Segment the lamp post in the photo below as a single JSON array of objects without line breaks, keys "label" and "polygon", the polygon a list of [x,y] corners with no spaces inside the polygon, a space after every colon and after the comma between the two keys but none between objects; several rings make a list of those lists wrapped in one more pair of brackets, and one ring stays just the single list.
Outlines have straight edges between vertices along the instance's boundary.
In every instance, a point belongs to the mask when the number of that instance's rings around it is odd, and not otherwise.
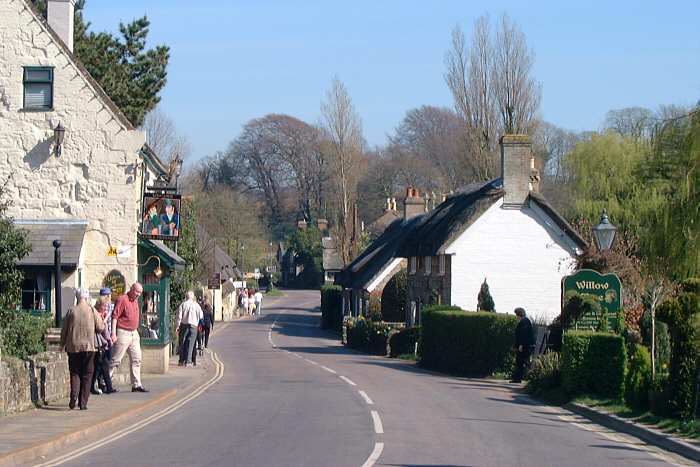
[{"label": "lamp post", "polygon": [[599,224],[592,228],[593,234],[597,247],[600,252],[606,251],[610,249],[613,243],[617,229],[609,220],[606,210],[602,211]]},{"label": "lamp post", "polygon": [[61,242],[57,239],[52,242],[54,249],[54,264],[55,272],[54,270],[55,282],[55,327],[60,329],[62,318],[62,306],[61,285],[62,281],[61,276],[61,254],[60,250]]}]

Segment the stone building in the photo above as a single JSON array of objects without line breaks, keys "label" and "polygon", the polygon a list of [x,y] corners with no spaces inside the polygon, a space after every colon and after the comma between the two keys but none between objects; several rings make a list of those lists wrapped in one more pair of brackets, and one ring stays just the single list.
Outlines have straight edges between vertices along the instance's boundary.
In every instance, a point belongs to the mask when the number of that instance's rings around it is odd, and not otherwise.
[{"label": "stone building", "polygon": [[587,247],[581,237],[538,191],[539,176],[534,166],[530,140],[527,136],[509,135],[501,139],[502,178],[468,187],[449,197],[424,217],[423,221],[401,245],[397,255],[408,259],[407,306],[410,315],[406,319],[411,323],[420,323],[420,308],[430,304],[456,305],[466,310],[476,310],[478,292],[486,277],[498,312],[512,313],[515,307],[524,307],[530,315],[550,321],[560,313],[560,281],[573,269],[575,256]]},{"label": "stone building", "polygon": [[162,318],[169,305],[169,271],[184,267],[184,261],[161,242],[140,239],[138,235],[142,198],[145,187],[166,176],[168,169],[146,145],[144,133],[136,129],[73,55],[74,0],[49,0],[46,21],[29,0],[0,0],[0,181],[5,184],[6,195],[12,202],[8,212],[27,233],[34,251],[19,264],[25,271],[23,306],[53,313],[55,309],[53,283],[53,240],[61,241],[63,250],[62,313],[73,305],[73,287],[84,286],[96,295],[100,287],[110,284],[118,294],[138,279],[144,283],[144,311],[153,340],[151,350],[144,357],[144,369],[158,371],[167,369],[167,330]]}]

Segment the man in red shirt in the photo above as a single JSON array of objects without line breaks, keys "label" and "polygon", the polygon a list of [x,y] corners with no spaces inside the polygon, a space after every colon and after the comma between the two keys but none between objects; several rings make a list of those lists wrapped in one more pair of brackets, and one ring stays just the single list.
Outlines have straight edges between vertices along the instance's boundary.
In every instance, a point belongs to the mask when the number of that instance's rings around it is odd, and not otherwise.
[{"label": "man in red shirt", "polygon": [[131,370],[130,374],[132,387],[132,392],[149,392],[142,386],[140,375],[141,361],[142,357],[138,329],[140,322],[140,315],[138,297],[144,292],[141,283],[135,282],[131,287],[128,293],[119,297],[116,302],[112,317],[112,329],[111,339],[114,344],[112,351],[112,359],[110,367],[110,376],[112,376],[115,368],[119,366],[124,356],[128,351],[131,364]]}]

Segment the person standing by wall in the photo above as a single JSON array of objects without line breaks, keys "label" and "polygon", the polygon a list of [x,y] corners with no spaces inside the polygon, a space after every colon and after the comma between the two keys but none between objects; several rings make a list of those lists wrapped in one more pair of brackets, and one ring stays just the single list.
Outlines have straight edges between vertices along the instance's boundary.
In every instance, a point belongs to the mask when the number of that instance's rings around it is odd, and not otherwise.
[{"label": "person standing by wall", "polygon": [[518,321],[515,331],[516,349],[516,363],[511,382],[521,383],[524,376],[525,366],[529,361],[534,342],[533,327],[531,322],[524,309],[519,307],[514,310]]},{"label": "person standing by wall", "polygon": [[119,366],[125,354],[129,353],[130,363],[132,392],[149,392],[143,386],[141,380],[141,363],[142,355],[138,330],[140,322],[140,315],[138,299],[143,292],[143,287],[139,282],[135,282],[131,287],[128,293],[118,297],[112,316],[112,323],[111,338],[113,345],[110,369],[110,377],[112,377],[115,368]]},{"label": "person standing by wall", "polygon": [[89,290],[79,287],[76,291],[77,304],[75,308],[66,315],[61,332],[61,346],[68,354],[68,358],[70,377],[70,393],[69,408],[73,409],[78,402],[80,410],[87,410],[87,405],[90,394],[95,358],[95,333],[104,331],[104,322],[89,303]]},{"label": "person standing by wall", "polygon": [[203,303],[203,332],[204,348],[208,348],[209,337],[210,333],[213,329],[214,321],[214,314],[212,306],[209,302],[209,298],[205,295]]},{"label": "person standing by wall", "polygon": [[197,336],[199,322],[203,319],[203,313],[201,307],[196,301],[194,292],[190,290],[186,294],[186,300],[181,303],[177,311],[177,318],[176,329],[178,333],[180,346],[179,359],[179,365],[192,366],[192,355]]}]

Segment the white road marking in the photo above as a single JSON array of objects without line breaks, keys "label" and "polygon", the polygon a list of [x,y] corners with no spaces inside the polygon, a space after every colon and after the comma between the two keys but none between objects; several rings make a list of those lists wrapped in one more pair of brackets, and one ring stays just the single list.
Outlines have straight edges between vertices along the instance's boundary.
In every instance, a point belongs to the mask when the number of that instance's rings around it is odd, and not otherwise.
[{"label": "white road marking", "polygon": [[382,453],[384,447],[384,443],[377,442],[370,456],[363,465],[362,467],[371,467],[375,465]]},{"label": "white road marking", "polygon": [[305,358],[304,359],[305,361],[313,365],[318,366],[320,365],[316,362],[312,360]]},{"label": "white road marking", "polygon": [[371,414],[374,425],[375,433],[379,434],[383,434],[384,433],[381,419],[377,411],[373,410],[372,409]]},{"label": "white road marking", "polygon": [[358,391],[358,392],[368,405],[372,405],[374,404],[365,391],[360,391],[362,390]]},{"label": "white road marking", "polygon": [[356,383],[355,383],[348,378],[342,375],[338,377],[348,384],[352,386],[356,386]]},{"label": "white road marking", "polygon": [[338,373],[334,370],[325,366],[321,365],[321,368],[326,371],[333,374],[337,374]]},{"label": "white road marking", "polygon": [[136,423],[115,432],[103,439],[92,443],[43,464],[39,464],[34,467],[49,467],[56,466],[77,458],[96,449],[111,443],[146,426],[175,411],[200,395],[210,387],[218,382],[224,375],[224,364],[219,359],[216,353],[212,352],[212,359],[217,367],[215,375],[211,379],[188,396],[144,419]]}]

